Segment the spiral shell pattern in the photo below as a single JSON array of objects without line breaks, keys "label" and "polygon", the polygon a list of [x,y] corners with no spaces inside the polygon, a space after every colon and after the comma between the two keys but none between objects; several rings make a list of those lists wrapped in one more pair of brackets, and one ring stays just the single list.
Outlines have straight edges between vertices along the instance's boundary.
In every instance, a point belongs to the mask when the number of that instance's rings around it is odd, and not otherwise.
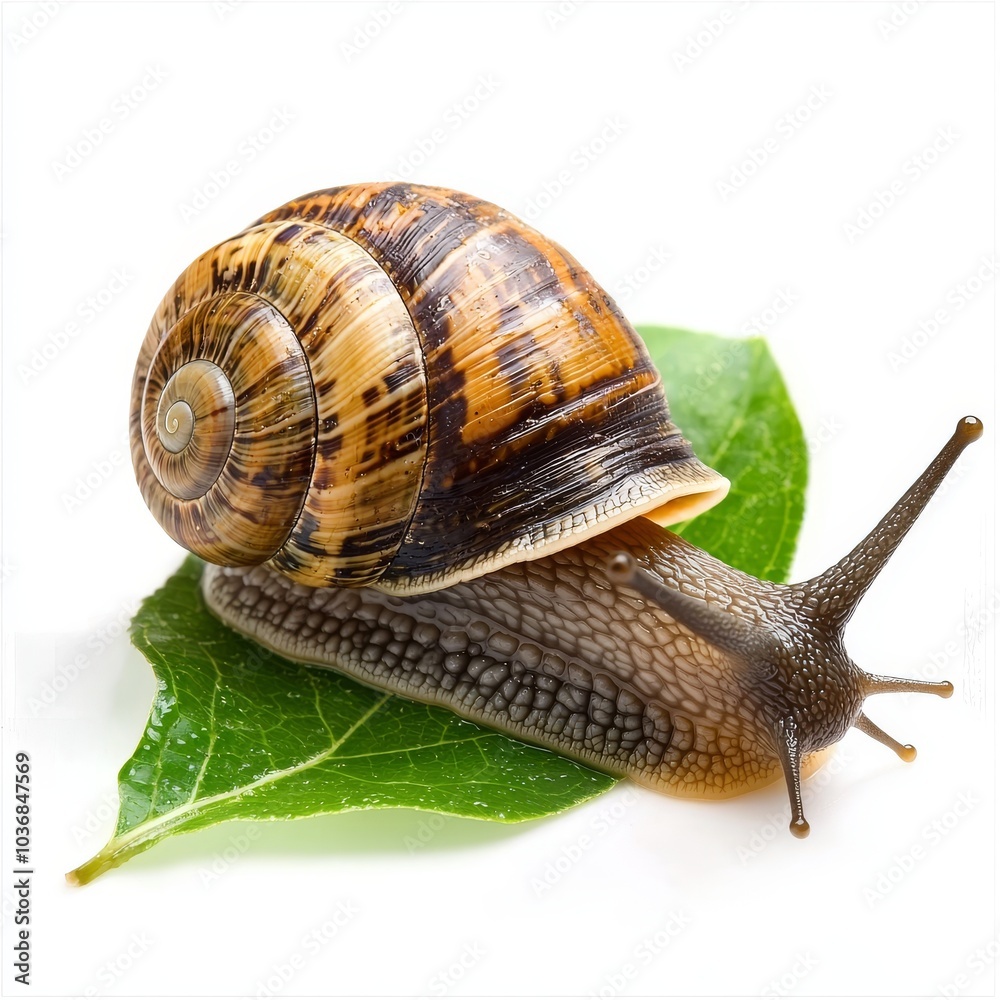
[{"label": "spiral shell pattern", "polygon": [[[265,561],[281,546],[300,509],[309,484],[316,425],[316,413],[308,364],[297,338],[274,307],[256,296],[240,293],[209,298],[185,314],[160,343],[149,370],[142,410],[142,441],[151,470],[164,489],[156,493],[158,519],[167,521],[174,538],[197,539],[199,554],[218,564],[251,565]],[[267,508],[277,516],[261,519],[256,513]]]},{"label": "spiral shell pattern", "polygon": [[[356,244],[323,227],[281,223],[255,227],[204,254],[183,273],[160,305],[142,348],[133,383],[132,452],[140,488],[153,513],[174,539],[209,561],[223,565],[251,565],[268,561],[301,583],[317,586],[335,582],[358,585],[377,579],[398,543],[416,503],[426,422],[425,385],[417,341],[407,313],[384,271]],[[376,345],[365,336],[368,329],[379,331]]]},{"label": "spiral shell pattern", "polygon": [[145,501],[175,539],[215,563],[243,565],[265,561],[299,583],[313,586],[370,584],[397,592],[426,592],[573,544],[641,513],[667,524],[710,506],[724,495],[729,483],[700,462],[671,420],[660,380],[638,336],[606,293],[570,254],[496,206],[444,188],[374,183],[320,191],[289,203],[198,258],[180,277],[160,305],[143,345],[133,384],[131,450]]}]

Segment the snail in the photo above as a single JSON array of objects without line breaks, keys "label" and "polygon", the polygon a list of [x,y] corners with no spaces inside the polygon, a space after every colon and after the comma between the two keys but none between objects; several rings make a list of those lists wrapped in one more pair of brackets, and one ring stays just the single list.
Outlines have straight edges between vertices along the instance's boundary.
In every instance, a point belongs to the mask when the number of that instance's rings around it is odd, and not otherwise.
[{"label": "snail", "polygon": [[660,379],[636,333],[611,299],[570,254],[501,208],[445,188],[383,183],[330,188],[293,200],[196,259],[162,299],[142,345],[131,388],[131,448],[137,479],[147,506],[173,538],[211,563],[202,577],[205,602],[220,620],[292,659],[334,667],[378,688],[428,702],[664,792],[709,798],[732,796],[785,777],[794,835],[807,835],[800,782],[852,725],[911,761],[916,751],[885,734],[861,711],[866,696],[886,692],[952,693],[952,684],[872,675],[850,661],[842,632],[859,601],[966,445],[983,432],[979,419],[964,417],[938,456],[869,535],[829,570],[801,584],[781,585],[756,579],[718,561],[665,528],[722,500],[729,482],[699,461],[671,418]]}]

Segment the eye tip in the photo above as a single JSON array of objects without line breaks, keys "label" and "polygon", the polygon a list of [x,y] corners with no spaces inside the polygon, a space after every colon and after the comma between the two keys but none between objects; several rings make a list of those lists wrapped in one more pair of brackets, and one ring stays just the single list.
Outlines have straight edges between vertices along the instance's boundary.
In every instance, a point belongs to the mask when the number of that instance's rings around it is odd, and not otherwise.
[{"label": "eye tip", "polygon": [[939,695],[943,698],[950,698],[954,693],[954,684],[949,681],[942,681],[939,686]]},{"label": "eye tip", "polygon": [[632,557],[626,552],[618,552],[607,560],[606,571],[608,576],[613,582],[624,583],[630,581],[635,569],[635,563]]},{"label": "eye tip", "polygon": [[789,828],[792,835],[799,839],[804,839],[810,835],[810,825],[804,818],[800,817],[791,821]]},{"label": "eye tip", "polygon": [[982,436],[984,428],[981,420],[977,417],[973,415],[967,415],[960,420],[956,428],[956,437],[966,444],[977,440]]},{"label": "eye tip", "polygon": [[898,755],[904,762],[911,763],[916,759],[917,751],[913,745],[908,744],[901,747]]}]

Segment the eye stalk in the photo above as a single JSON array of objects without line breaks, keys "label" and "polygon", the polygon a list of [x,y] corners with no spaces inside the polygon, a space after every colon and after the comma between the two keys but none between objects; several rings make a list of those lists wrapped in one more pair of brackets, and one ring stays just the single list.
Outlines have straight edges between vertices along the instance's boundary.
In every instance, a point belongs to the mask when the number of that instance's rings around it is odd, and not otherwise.
[{"label": "eye stalk", "polygon": [[[913,762],[917,751],[911,744],[901,744],[868,719],[860,708],[866,696],[883,693],[927,693],[949,698],[955,689],[949,681],[934,682],[871,674],[856,666],[843,651],[843,631],[859,603],[967,445],[980,438],[984,428],[978,417],[966,416],[934,460],[875,527],[851,552],[819,576],[790,586],[768,585],[768,603],[777,602],[778,617],[792,642],[780,640],[775,630],[684,591],[642,569],[627,552],[615,553],[607,563],[607,575],[614,585],[629,587],[657,605],[688,631],[724,652],[745,677],[768,677],[767,707],[771,720],[769,739],[786,780],[791,807],[790,832],[803,839],[810,831],[804,816],[801,789],[801,763],[804,755],[835,743],[852,726],[893,750],[903,761]],[[804,702],[802,695],[823,701],[819,704]]]}]

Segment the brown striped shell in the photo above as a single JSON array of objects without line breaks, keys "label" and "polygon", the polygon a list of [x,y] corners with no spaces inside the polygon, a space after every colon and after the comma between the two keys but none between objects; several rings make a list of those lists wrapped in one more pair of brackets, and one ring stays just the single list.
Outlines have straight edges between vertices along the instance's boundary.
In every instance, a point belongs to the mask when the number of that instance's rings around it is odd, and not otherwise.
[{"label": "brown striped shell", "polygon": [[699,512],[723,497],[729,483],[698,460],[670,418],[659,375],[632,327],[609,297],[572,256],[495,205],[447,189],[399,184],[368,184],[329,189],[290,202],[199,257],[178,278],[157,309],[141,349],[132,385],[131,446],[138,481],[147,505],[172,537],[207,560],[222,565],[267,564],[308,586],[375,584],[383,590],[414,593],[430,591],[575,544],[641,513],[665,525]]}]

